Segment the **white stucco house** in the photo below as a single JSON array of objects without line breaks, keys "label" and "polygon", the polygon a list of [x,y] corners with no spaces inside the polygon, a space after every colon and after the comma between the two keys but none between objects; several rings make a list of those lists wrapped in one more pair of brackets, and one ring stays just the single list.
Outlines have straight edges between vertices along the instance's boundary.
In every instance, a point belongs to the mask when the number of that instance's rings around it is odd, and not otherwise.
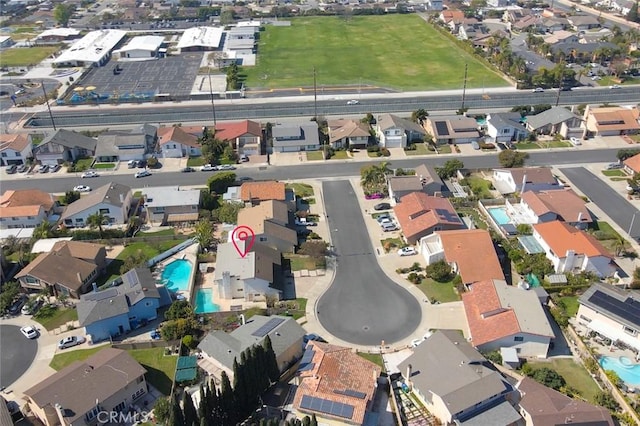
[{"label": "white stucco house", "polygon": [[487,116],[487,134],[491,137],[493,141],[498,142],[506,143],[514,141],[519,141],[525,139],[529,133],[524,126],[520,113],[492,113]]},{"label": "white stucco house", "polygon": [[172,158],[195,157],[202,155],[201,146],[196,136],[186,131],[179,127],[164,127],[159,129],[158,130],[158,139],[163,158]]},{"label": "white stucco house", "polygon": [[130,188],[124,185],[112,182],[97,189],[83,196],[79,199],[67,206],[60,219],[62,224],[66,227],[83,227],[87,226],[87,218],[92,215],[99,212],[105,215],[107,219],[107,224],[113,225],[116,224],[120,225],[127,224],[132,202],[132,192]]},{"label": "white stucco house", "polygon": [[1,166],[26,164],[28,158],[33,158],[32,147],[32,142],[31,135],[27,134],[2,134],[0,137],[0,164]]},{"label": "white stucco house", "polygon": [[381,114],[377,119],[375,127],[375,131],[381,147],[390,148],[403,148],[413,141],[422,141],[426,132],[420,125],[392,114]]},{"label": "white stucco house", "polygon": [[494,169],[492,177],[496,188],[501,194],[508,194],[517,192],[551,190],[563,188],[553,174],[550,168],[540,167],[536,168],[506,168]]}]

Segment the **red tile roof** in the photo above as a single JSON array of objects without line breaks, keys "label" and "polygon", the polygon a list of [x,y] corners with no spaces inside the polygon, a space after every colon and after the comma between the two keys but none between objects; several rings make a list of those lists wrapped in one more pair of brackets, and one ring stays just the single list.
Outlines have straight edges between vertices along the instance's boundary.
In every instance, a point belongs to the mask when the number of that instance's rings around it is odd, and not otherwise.
[{"label": "red tile roof", "polygon": [[[351,349],[314,341],[310,341],[309,345],[315,352],[311,362],[314,366],[306,371],[299,372],[300,383],[295,394],[293,405],[297,410],[312,413],[314,411],[301,409],[300,404],[303,396],[305,395],[350,405],[355,408],[351,419],[329,416],[325,413],[316,412],[318,416],[335,419],[353,424],[362,425],[367,407],[374,398],[377,379],[381,372],[381,368],[375,364],[359,356]],[[366,396],[362,398],[340,394],[335,392],[341,392],[350,390],[362,393]]]},{"label": "red tile roof", "polygon": [[437,232],[443,247],[446,261],[450,263],[455,262],[462,280],[464,284],[490,279],[504,279],[504,275],[495,251],[489,232],[481,229],[469,230],[459,230],[439,231]]},{"label": "red tile roof", "polygon": [[401,226],[404,236],[410,241],[414,241],[418,235],[438,225],[455,226],[464,227],[454,208],[448,199],[439,197],[430,196],[422,192],[414,192],[402,197],[399,202],[394,208],[395,214]]},{"label": "red tile roof", "polygon": [[240,191],[241,199],[246,202],[252,200],[262,201],[271,200],[275,200],[286,201],[285,183],[274,181],[265,181],[263,182],[246,182],[242,184]]},{"label": "red tile roof", "polygon": [[637,154],[625,160],[624,161],[624,165],[630,168],[633,172],[638,173],[640,172],[640,154]]},{"label": "red tile roof", "polygon": [[2,194],[0,198],[0,217],[14,217],[37,216],[41,207],[48,212],[52,209],[54,202],[52,195],[38,189],[25,189],[23,190],[9,190]]},{"label": "red tile roof", "polygon": [[249,120],[245,120],[240,122],[228,122],[215,124],[215,133],[217,139],[224,141],[232,141],[242,136],[247,135],[257,136],[262,137],[262,130],[259,123]]},{"label": "red tile roof", "polygon": [[159,140],[159,144],[162,146],[169,142],[176,142],[186,146],[197,148],[202,147],[198,141],[198,137],[186,131],[180,127],[164,127],[159,129],[157,133]]},{"label": "red tile roof", "polygon": [[534,229],[559,258],[565,258],[567,252],[571,250],[578,254],[583,254],[589,257],[605,256],[611,258],[611,255],[603,245],[591,235],[585,232],[575,228],[565,222],[555,221],[533,225]]},{"label": "red tile roof", "polygon": [[29,137],[23,134],[2,134],[0,137],[0,151],[3,151],[7,149],[11,149],[20,152],[31,143]]}]

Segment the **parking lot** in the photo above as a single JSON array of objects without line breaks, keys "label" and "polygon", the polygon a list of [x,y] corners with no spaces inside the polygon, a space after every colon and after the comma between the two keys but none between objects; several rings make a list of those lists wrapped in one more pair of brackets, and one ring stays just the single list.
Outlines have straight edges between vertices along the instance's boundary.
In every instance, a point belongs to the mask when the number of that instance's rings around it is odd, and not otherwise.
[{"label": "parking lot", "polygon": [[[93,86],[96,93],[109,95],[140,94],[152,93],[157,94],[169,94],[173,96],[188,96],[191,92],[204,52],[192,52],[173,57],[160,58],[156,60],[136,62],[130,62],[110,61],[106,66],[93,68],[87,76],[78,83],[85,88]],[[116,66],[120,66],[121,72],[116,75],[113,71]]]}]

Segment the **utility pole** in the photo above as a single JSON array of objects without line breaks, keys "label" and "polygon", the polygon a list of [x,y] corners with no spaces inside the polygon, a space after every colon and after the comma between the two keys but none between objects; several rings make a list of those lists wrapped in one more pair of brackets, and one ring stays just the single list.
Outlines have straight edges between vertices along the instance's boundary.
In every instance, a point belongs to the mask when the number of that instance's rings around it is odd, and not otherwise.
[{"label": "utility pole", "polygon": [[317,76],[316,69],[317,68],[313,67],[313,74],[314,94],[314,120],[318,121],[317,120],[318,115],[317,112]]},{"label": "utility pole", "polygon": [[212,110],[213,122],[214,128],[215,130],[216,122],[216,115],[214,97],[212,88],[211,77],[211,70],[209,66],[208,78],[209,82],[210,95]]},{"label": "utility pole", "polygon": [[468,69],[468,65],[469,64],[465,63],[464,80],[463,86],[462,103],[460,113],[461,111],[461,115],[464,115],[466,92]]},{"label": "utility pole", "polygon": [[44,81],[41,81],[41,84],[44,95],[46,106],[47,104],[48,111],[54,131],[56,131],[57,130],[52,113],[49,102],[44,83]]}]

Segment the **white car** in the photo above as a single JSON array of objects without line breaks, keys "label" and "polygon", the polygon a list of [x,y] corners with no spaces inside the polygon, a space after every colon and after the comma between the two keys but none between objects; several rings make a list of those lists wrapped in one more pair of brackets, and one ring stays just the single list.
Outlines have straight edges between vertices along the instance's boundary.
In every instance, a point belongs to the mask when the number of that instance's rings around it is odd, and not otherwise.
[{"label": "white car", "polygon": [[600,76],[596,75],[594,76],[592,76],[591,79],[593,81],[597,81],[603,79]]},{"label": "white car", "polygon": [[400,256],[409,256],[416,255],[417,253],[417,251],[412,247],[405,247],[398,250],[399,257]]},{"label": "white car", "polygon": [[78,345],[83,343],[87,340],[82,336],[69,336],[59,341],[58,346],[59,349],[64,349]]},{"label": "white car", "polygon": [[411,343],[411,347],[415,348],[419,345],[425,340],[422,339],[413,339]]},{"label": "white car", "polygon": [[27,338],[30,339],[34,339],[38,337],[38,332],[34,327],[30,326],[25,326],[21,328],[20,329],[21,333]]},{"label": "white car", "polygon": [[236,170],[236,167],[232,165],[226,164],[225,165],[221,165],[216,169],[221,170]]},{"label": "white car", "polygon": [[619,85],[615,84],[614,85],[610,85],[609,88],[610,89],[619,89],[620,87]]},{"label": "white car", "polygon": [[360,102],[357,100],[349,100],[347,103],[347,105],[358,105]]},{"label": "white car", "polygon": [[218,167],[210,164],[206,164],[199,169],[202,171],[217,171],[218,169]]},{"label": "white car", "polygon": [[532,90],[533,93],[537,93],[544,92],[544,89],[540,87],[538,87]]},{"label": "white car", "polygon": [[140,178],[144,177],[151,176],[151,174],[149,171],[145,170],[141,170],[141,171],[136,172],[134,176],[136,178]]},{"label": "white car", "polygon": [[99,175],[97,172],[93,171],[87,171],[83,173],[82,172],[81,178],[92,178],[99,177]]},{"label": "white car", "polygon": [[92,189],[88,186],[84,185],[78,185],[74,187],[73,190],[77,192],[90,192],[91,190]]},{"label": "white car", "polygon": [[581,140],[575,137],[571,137],[570,140],[570,141],[574,146],[578,146],[582,145]]}]

